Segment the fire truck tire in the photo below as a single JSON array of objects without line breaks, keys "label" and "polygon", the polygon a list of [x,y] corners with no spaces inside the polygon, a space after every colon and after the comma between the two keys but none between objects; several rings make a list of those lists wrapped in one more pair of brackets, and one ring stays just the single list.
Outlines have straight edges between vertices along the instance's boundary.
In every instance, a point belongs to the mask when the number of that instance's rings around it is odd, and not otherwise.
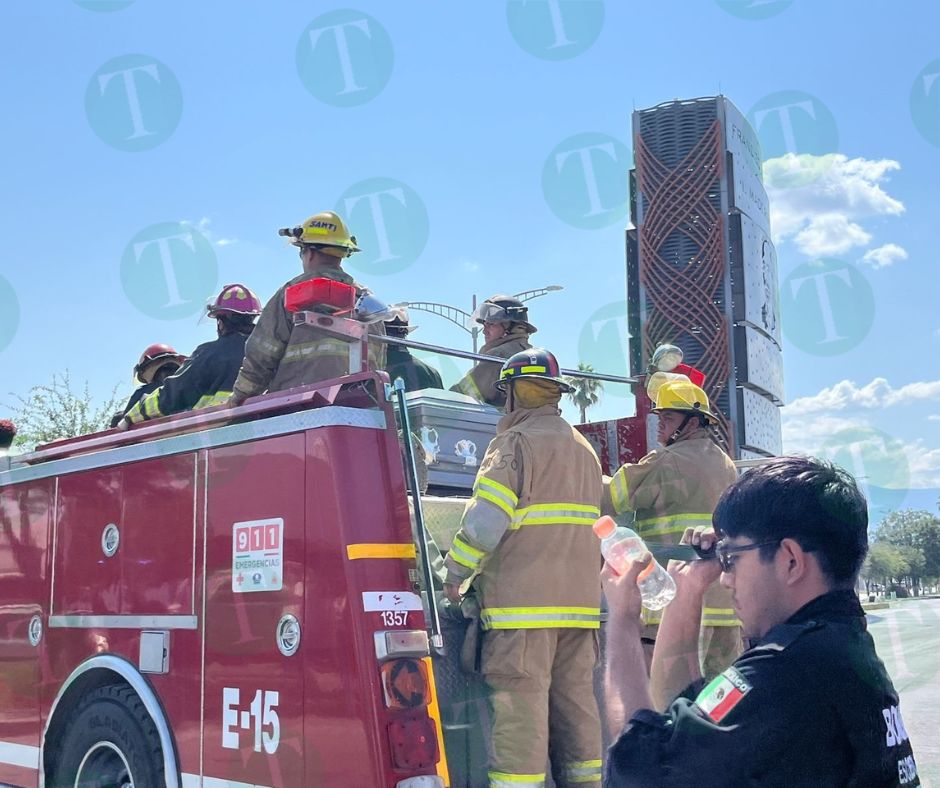
[{"label": "fire truck tire", "polygon": [[101,687],[91,692],[81,700],[69,719],[60,743],[51,778],[45,784],[54,788],[79,786],[93,788],[121,788],[126,785],[143,786],[165,785],[162,751],[156,726],[135,692],[128,685],[118,684]]}]

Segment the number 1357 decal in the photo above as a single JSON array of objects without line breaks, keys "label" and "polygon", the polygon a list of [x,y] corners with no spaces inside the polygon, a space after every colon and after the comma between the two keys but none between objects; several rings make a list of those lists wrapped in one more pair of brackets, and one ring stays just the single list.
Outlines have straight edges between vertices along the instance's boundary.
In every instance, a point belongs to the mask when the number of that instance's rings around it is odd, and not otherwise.
[{"label": "number 1357 decal", "polygon": [[263,747],[266,754],[274,754],[278,748],[280,737],[280,724],[276,708],[279,701],[279,693],[275,691],[267,691],[257,690],[253,699],[247,709],[240,709],[240,689],[225,687],[223,691],[222,716],[222,747],[232,749],[240,749],[240,740],[241,730],[254,732],[254,752],[260,752]]}]

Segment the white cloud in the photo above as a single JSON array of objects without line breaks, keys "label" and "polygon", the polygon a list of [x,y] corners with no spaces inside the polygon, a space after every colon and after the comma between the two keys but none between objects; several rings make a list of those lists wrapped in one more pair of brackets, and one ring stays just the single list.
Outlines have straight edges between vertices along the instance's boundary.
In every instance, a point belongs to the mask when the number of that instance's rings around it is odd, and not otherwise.
[{"label": "white cloud", "polygon": [[928,416],[928,420],[931,421],[940,422],[940,414],[932,414]]},{"label": "white cloud", "polygon": [[211,220],[207,217],[202,217],[196,222],[189,220],[181,220],[180,224],[196,229],[210,241],[214,246],[223,247],[238,243],[238,239],[232,238],[222,238],[215,240],[213,232],[211,228]]},{"label": "white cloud", "polygon": [[828,213],[811,218],[807,226],[795,236],[795,242],[802,253],[812,257],[841,255],[856,246],[863,246],[871,241],[871,235],[858,224],[849,220],[847,216],[837,213]]},{"label": "white cloud", "polygon": [[893,243],[889,243],[866,252],[862,259],[862,261],[870,264],[873,268],[877,269],[887,267],[898,261],[908,259],[908,252],[903,248]]},{"label": "white cloud", "polygon": [[899,216],[905,209],[903,203],[889,195],[882,186],[891,172],[900,169],[900,164],[893,160],[850,159],[842,154],[828,154],[821,156],[787,154],[767,161],[764,166],[764,175],[771,206],[771,220],[775,241],[779,243],[792,239],[802,253],[810,256],[843,254],[850,249],[870,242],[871,234],[859,223],[863,220],[883,216]]},{"label": "white cloud", "polygon": [[[797,399],[781,411],[784,452],[829,457],[839,454],[840,461],[861,459],[873,466],[867,470],[871,478],[864,482],[884,487],[919,488],[940,487],[940,448],[931,448],[921,439],[905,441],[887,435],[874,428],[867,415],[889,407],[940,401],[940,381],[913,382],[894,389],[884,378],[877,378],[861,387],[846,379],[814,395]],[[940,421],[940,415],[929,415],[929,421]],[[864,473],[864,469],[849,468],[854,474]]]},{"label": "white cloud", "polygon": [[476,273],[480,268],[480,263],[476,261],[472,260],[463,260],[460,264],[463,270],[470,273]]},{"label": "white cloud", "polygon": [[913,382],[894,389],[885,378],[877,378],[860,387],[852,381],[844,380],[830,387],[822,389],[818,394],[808,397],[798,398],[781,410],[784,415],[795,418],[830,411],[842,411],[849,407],[870,409],[881,408],[918,401],[940,401],[940,381]]}]

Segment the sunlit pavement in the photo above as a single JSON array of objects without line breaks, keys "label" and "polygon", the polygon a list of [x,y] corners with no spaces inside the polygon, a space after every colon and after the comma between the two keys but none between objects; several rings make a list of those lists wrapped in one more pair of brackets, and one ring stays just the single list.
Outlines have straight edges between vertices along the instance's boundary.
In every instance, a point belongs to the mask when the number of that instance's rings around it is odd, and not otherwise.
[{"label": "sunlit pavement", "polygon": [[868,616],[869,630],[875,640],[878,653],[885,665],[900,695],[904,722],[911,739],[923,786],[940,788],[940,666],[940,599],[893,601],[889,609],[871,611]]}]

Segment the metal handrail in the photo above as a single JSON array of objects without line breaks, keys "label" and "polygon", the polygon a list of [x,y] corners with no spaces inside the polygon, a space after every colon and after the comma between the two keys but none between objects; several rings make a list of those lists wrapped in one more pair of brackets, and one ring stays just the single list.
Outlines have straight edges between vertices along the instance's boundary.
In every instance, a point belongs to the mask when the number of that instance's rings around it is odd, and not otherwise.
[{"label": "metal handrail", "polygon": [[[374,334],[370,334],[368,340],[394,345],[404,346],[437,354],[452,356],[464,359],[496,362],[502,364],[506,362],[505,358],[466,351],[457,350],[401,338]],[[591,379],[624,384],[633,384],[639,382],[637,378],[609,375],[604,373],[587,372],[580,370],[560,369],[561,373],[570,377]]]}]

